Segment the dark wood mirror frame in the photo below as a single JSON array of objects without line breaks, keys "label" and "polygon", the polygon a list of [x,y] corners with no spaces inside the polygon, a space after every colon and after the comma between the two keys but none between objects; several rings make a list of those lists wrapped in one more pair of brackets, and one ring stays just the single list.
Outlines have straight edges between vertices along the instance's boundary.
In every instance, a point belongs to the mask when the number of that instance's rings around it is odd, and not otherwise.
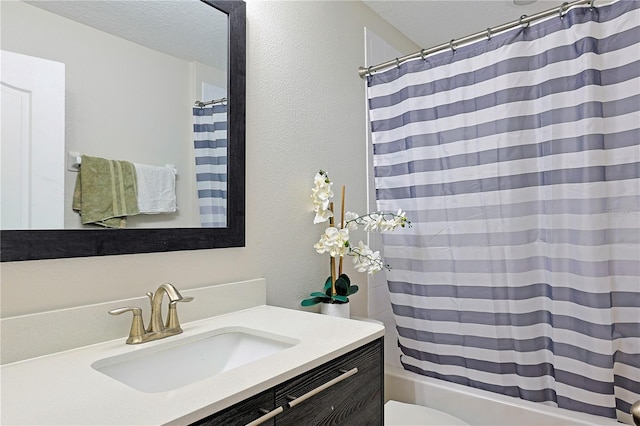
[{"label": "dark wood mirror frame", "polygon": [[246,47],[246,4],[240,0],[221,1],[217,0],[200,0],[229,15],[229,26],[228,109],[228,184],[227,228],[123,229],[116,230],[104,229],[60,230],[10,230],[0,231],[0,257],[2,262],[14,261],[65,258],[205,249],[217,248],[243,247],[245,243],[245,127]]}]

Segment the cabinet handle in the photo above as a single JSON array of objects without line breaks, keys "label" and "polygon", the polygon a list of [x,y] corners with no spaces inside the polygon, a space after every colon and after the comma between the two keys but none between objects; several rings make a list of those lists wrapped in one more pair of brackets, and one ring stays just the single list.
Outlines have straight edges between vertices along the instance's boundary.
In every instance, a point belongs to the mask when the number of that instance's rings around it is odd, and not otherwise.
[{"label": "cabinet handle", "polygon": [[[352,369],[347,371],[345,370],[340,370],[343,374],[308,392],[299,397],[291,396],[287,395],[286,398],[292,400],[285,405],[289,408],[291,408],[303,402],[309,398],[346,379],[358,373],[357,366]],[[281,413],[284,411],[284,406],[280,406],[275,409],[266,413],[262,416],[246,425],[247,426],[255,426],[259,425]]]},{"label": "cabinet handle", "polygon": [[284,410],[282,406],[279,407],[267,413],[255,420],[247,424],[246,426],[256,426],[261,424],[270,419],[283,412]]},{"label": "cabinet handle", "polygon": [[308,392],[299,397],[293,397],[287,396],[288,399],[293,399],[286,405],[290,408],[303,402],[309,398],[346,379],[358,373],[358,368],[354,367],[353,369],[347,371],[341,370],[341,372],[344,371],[343,374]]}]

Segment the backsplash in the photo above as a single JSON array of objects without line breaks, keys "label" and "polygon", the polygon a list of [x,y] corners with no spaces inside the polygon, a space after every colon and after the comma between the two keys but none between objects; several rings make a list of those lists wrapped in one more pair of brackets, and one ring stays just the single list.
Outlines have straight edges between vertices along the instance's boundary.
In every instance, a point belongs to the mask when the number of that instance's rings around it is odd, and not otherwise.
[{"label": "backsplash", "polygon": [[[108,310],[128,306],[137,306],[143,309],[143,316],[146,326],[150,313],[149,299],[145,295],[141,297],[26,315],[0,319],[0,364],[5,364],[120,338],[124,346],[131,324],[131,315],[112,316],[108,314]],[[266,304],[266,279],[256,279],[246,281],[191,289],[178,289],[183,296],[192,296],[195,300],[179,307],[179,316],[182,324]],[[149,288],[153,292],[156,288]]]}]

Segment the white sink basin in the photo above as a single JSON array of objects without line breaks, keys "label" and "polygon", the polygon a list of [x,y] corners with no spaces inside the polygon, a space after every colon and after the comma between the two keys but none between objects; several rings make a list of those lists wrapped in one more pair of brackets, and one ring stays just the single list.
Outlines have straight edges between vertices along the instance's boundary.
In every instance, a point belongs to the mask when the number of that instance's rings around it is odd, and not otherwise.
[{"label": "white sink basin", "polygon": [[234,327],[218,329],[198,335],[184,338],[170,337],[160,344],[99,360],[91,364],[92,368],[124,384],[143,392],[155,393],[173,390],[257,360],[298,344],[299,340],[246,328]]}]

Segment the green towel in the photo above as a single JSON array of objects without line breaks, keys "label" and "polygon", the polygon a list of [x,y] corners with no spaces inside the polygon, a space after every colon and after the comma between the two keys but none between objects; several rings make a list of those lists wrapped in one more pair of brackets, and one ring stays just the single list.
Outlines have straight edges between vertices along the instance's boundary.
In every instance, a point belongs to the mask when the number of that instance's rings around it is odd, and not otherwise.
[{"label": "green towel", "polygon": [[137,187],[135,167],[131,162],[111,160],[83,155],[76,183],[73,200],[73,209],[81,215],[82,224],[92,224],[112,228],[126,228],[126,217],[139,213],[137,201]]}]

